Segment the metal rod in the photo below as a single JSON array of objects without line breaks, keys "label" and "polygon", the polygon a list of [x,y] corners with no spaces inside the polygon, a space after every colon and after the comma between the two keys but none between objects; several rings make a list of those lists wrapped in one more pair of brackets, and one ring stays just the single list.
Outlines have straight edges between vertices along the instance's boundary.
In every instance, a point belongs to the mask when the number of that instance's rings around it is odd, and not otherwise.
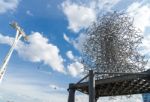
[{"label": "metal rod", "polygon": [[1,82],[4,76],[8,63],[13,52],[17,43],[22,36],[23,35],[19,35],[19,33],[17,30],[15,39],[9,51],[4,60],[2,64],[2,67],[0,69],[0,82]]},{"label": "metal rod", "polygon": [[93,70],[89,70],[89,102],[95,102],[95,82]]},{"label": "metal rod", "polygon": [[87,75],[77,82],[76,84],[78,84],[88,77],[89,75],[88,73]]}]

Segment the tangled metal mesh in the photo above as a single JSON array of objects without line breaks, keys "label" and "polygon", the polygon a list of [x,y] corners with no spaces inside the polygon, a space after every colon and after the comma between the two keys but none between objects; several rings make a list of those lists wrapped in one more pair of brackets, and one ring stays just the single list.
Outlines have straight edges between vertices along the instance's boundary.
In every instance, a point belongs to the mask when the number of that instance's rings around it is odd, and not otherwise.
[{"label": "tangled metal mesh", "polygon": [[[145,56],[141,55],[138,51],[139,45],[141,43],[141,39],[143,38],[140,33],[140,31],[133,26],[133,19],[126,14],[124,13],[120,13],[115,12],[111,13],[108,13],[98,18],[98,20],[91,25],[85,32],[87,34],[87,38],[83,45],[82,54],[83,62],[82,62],[85,68],[85,72],[86,72],[90,69],[92,69],[96,72],[139,72],[144,71],[144,68],[147,63],[147,60],[145,60]],[[97,75],[96,77],[97,79],[102,78],[111,77],[108,75]]]}]

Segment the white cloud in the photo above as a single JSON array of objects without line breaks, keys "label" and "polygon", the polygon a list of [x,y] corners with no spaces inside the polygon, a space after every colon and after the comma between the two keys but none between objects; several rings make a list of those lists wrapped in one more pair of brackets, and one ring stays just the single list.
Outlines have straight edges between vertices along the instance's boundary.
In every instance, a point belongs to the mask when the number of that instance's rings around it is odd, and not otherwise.
[{"label": "white cloud", "polygon": [[4,13],[11,10],[14,11],[17,7],[19,3],[19,0],[0,0],[0,14],[3,13]]},{"label": "white cloud", "polygon": [[80,63],[80,57],[74,56],[72,52],[73,51],[67,51],[66,56],[67,54],[67,56],[72,62],[72,63],[67,65],[68,72],[71,76],[76,77],[81,77],[81,73],[83,73],[84,69],[84,67],[82,63]]},{"label": "white cloud", "polygon": [[[21,41],[19,41],[17,46],[16,49],[19,55],[23,58],[32,62],[41,62],[41,61],[48,65],[54,70],[60,72],[65,73],[63,63],[63,59],[59,53],[60,52],[58,47],[48,42],[48,39],[44,37],[38,32],[34,32],[30,35],[29,36],[29,41],[28,41],[29,43],[27,44]],[[8,44],[11,45],[14,38],[6,36],[0,35],[0,43],[4,44]]]},{"label": "white cloud", "polygon": [[97,14],[101,13],[105,11],[110,11],[112,7],[113,7],[121,0],[95,0],[91,1],[91,0],[88,2],[84,1],[86,2],[78,2],[71,0],[67,0],[62,3],[62,5],[63,11],[66,16],[68,20],[69,24],[68,28],[75,32],[79,32],[81,29],[86,28],[94,21],[96,21],[96,18]]},{"label": "white cloud", "polygon": [[1,33],[0,35],[0,43],[2,44],[6,44],[11,45],[13,42],[14,38],[7,36],[3,36]]},{"label": "white cloud", "polygon": [[107,11],[111,11],[111,9],[121,0],[94,0],[90,2],[89,3],[90,7],[95,9],[97,11],[95,12],[101,13]]},{"label": "white cloud", "polygon": [[33,13],[29,10],[27,10],[26,13],[27,15],[32,16],[33,16]]},{"label": "white cloud", "polygon": [[66,34],[63,34],[63,36],[64,40],[70,43],[71,42],[69,38]]},{"label": "white cloud", "polygon": [[146,31],[145,30],[145,28],[150,26],[150,11],[149,13],[150,9],[150,4],[149,3],[145,4],[143,3],[145,2],[135,2],[129,6],[127,10],[131,16],[132,17],[134,18],[134,24],[137,28],[141,29],[142,32]]},{"label": "white cloud", "polygon": [[67,51],[67,53],[66,54],[69,59],[74,60],[75,58],[72,52],[73,51]]},{"label": "white cloud", "polygon": [[150,35],[146,35],[142,41],[141,48],[139,51],[141,54],[146,56],[148,61],[147,66],[146,64],[145,69],[150,69],[150,64],[149,60],[150,56],[150,45],[149,47],[150,43]]},{"label": "white cloud", "polygon": [[70,76],[71,75],[74,77],[76,77],[82,73],[83,71],[83,64],[79,63],[81,62],[76,61],[67,66]]},{"label": "white cloud", "polygon": [[142,43],[143,47],[142,45],[143,49],[143,54],[146,53],[144,54],[149,54],[150,50],[150,45],[149,47],[150,43],[150,35],[146,36],[142,41]]},{"label": "white cloud", "polygon": [[88,27],[88,26],[92,21],[96,20],[96,15],[95,11],[91,8],[87,7],[83,5],[79,5],[75,3],[73,3],[69,1],[66,1],[62,3],[62,6],[64,14],[66,15],[69,22],[69,27],[67,27],[75,32],[78,32],[80,29]]}]

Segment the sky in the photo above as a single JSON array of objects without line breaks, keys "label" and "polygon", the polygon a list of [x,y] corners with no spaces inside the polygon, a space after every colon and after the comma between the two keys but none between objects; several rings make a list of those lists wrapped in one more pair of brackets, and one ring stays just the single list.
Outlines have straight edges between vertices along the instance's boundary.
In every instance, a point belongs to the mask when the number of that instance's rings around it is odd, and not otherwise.
[{"label": "sky", "polygon": [[[87,35],[82,32],[93,22],[96,21],[97,17],[107,12],[111,12],[115,11],[122,12],[127,12],[130,16],[134,18],[134,25],[141,30],[141,33],[144,37],[142,46],[143,48],[140,52],[146,55],[149,59],[150,45],[150,1],[148,0],[0,0],[0,58],[1,64],[7,53],[15,37],[16,31],[9,26],[10,22],[15,21],[22,27],[29,38],[29,40],[25,41],[22,39],[19,41],[11,57],[6,73],[2,82],[0,85],[0,102],[41,102],[67,102],[68,93],[67,90],[69,83],[75,83],[82,77],[83,67],[82,63],[80,63],[81,59],[81,47]],[[141,95],[136,95],[130,98],[122,97],[117,97],[111,102],[142,102],[142,98]],[[76,98],[76,102],[87,102],[89,97],[78,92],[77,91]],[[105,97],[106,98],[101,98],[97,101],[110,102],[109,98]],[[150,64],[149,62],[146,68],[149,68]]]}]

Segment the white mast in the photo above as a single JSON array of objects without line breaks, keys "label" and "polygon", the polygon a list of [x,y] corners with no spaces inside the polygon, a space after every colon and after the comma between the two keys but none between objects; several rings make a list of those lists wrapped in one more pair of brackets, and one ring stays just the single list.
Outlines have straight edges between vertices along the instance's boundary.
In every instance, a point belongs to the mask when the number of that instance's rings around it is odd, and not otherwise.
[{"label": "white mast", "polygon": [[12,54],[15,47],[20,38],[23,36],[26,41],[27,39],[27,37],[23,30],[22,28],[21,30],[21,26],[20,28],[16,22],[14,22],[11,24],[9,25],[16,30],[16,35],[13,43],[9,51],[4,60],[0,69],[0,82],[1,82],[5,73],[7,66],[8,63]]}]

